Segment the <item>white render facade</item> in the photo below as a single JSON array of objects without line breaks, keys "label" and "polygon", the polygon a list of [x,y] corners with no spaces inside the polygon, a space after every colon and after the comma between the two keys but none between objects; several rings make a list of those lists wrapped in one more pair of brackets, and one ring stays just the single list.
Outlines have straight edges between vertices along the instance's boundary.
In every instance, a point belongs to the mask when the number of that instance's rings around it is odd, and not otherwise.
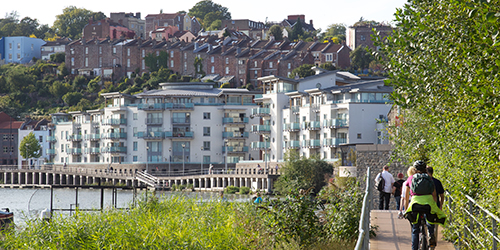
[{"label": "white render facade", "polygon": [[324,160],[338,160],[349,146],[360,144],[388,144],[385,134],[385,127],[388,113],[392,107],[392,103],[387,96],[393,91],[391,87],[384,86],[383,80],[357,81],[349,84],[343,83],[336,84],[338,79],[343,80],[343,76],[337,71],[325,72],[315,68],[317,74],[303,79],[297,80],[273,76],[259,77],[265,87],[265,93],[256,97],[255,102],[260,103],[261,108],[256,108],[252,111],[252,115],[260,117],[262,126],[270,126],[264,130],[257,133],[261,135],[260,142],[252,142],[252,149],[259,150],[263,155],[267,147],[268,161],[282,161],[287,150],[297,150],[301,156],[308,157],[314,154],[319,154]]},{"label": "white render facade", "polygon": [[257,135],[249,133],[252,123],[257,123],[258,119],[250,119],[251,109],[257,105],[253,103],[254,92],[243,89],[214,89],[212,83],[183,83],[161,83],[161,89],[148,91],[133,95],[123,94],[118,92],[102,94],[105,99],[106,107],[99,110],[79,111],[66,114],[52,114],[52,121],[55,126],[55,139],[51,146],[56,149],[53,159],[54,164],[74,163],[85,164],[100,164],[123,163],[128,164],[163,163],[180,164],[178,163],[217,164],[225,163],[225,152],[227,147],[227,162],[232,163],[255,158],[249,150],[249,142],[258,140]]}]

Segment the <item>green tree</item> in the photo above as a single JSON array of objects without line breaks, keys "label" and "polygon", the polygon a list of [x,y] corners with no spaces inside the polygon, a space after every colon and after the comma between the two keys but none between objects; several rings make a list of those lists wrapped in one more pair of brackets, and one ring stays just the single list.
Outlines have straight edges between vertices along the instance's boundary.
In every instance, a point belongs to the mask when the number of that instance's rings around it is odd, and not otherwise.
[{"label": "green tree", "polygon": [[62,98],[65,103],[69,106],[73,106],[77,104],[82,98],[83,96],[81,93],[77,92],[70,92],[66,94],[65,94]]},{"label": "green tree", "polygon": [[41,146],[35,136],[33,132],[32,132],[27,135],[27,136],[23,138],[20,144],[19,149],[21,156],[26,159],[35,158],[39,158],[41,155]]},{"label": "green tree", "polygon": [[64,9],[62,14],[56,16],[56,19],[53,25],[53,28],[58,35],[68,37],[74,40],[80,38],[84,27],[90,19],[97,20],[101,20],[106,18],[106,15],[101,12],[93,12],[89,10],[82,8],[78,8],[74,6],[69,6]]},{"label": "green tree", "polygon": [[221,20],[216,20],[212,22],[210,26],[207,30],[219,30],[221,27]]},{"label": "green tree", "polygon": [[300,18],[298,18],[295,24],[292,28],[291,32],[289,34],[289,39],[293,41],[295,40],[302,39],[304,36],[304,31],[302,27],[302,23]]},{"label": "green tree", "polygon": [[156,72],[161,68],[168,68],[168,55],[166,51],[160,51],[158,56],[152,53],[148,53],[144,58],[145,62],[145,65],[148,67],[150,72]]},{"label": "green tree", "polygon": [[368,69],[370,64],[374,59],[374,58],[370,52],[369,52],[367,47],[363,46],[359,46],[350,52],[351,63],[352,67],[359,69]]},{"label": "green tree", "polygon": [[87,86],[87,91],[90,93],[97,93],[100,89],[99,83],[101,80],[100,76],[99,76],[95,78],[91,80],[90,80]]},{"label": "green tree", "polygon": [[[416,147],[421,140],[425,140],[424,149],[438,177],[456,203],[466,203],[465,194],[469,195],[480,205],[498,215],[500,200],[500,183],[499,158],[500,146],[498,142],[500,127],[498,94],[500,87],[500,48],[499,23],[500,1],[441,1],[423,0],[409,2],[395,14],[396,27],[391,36],[383,40],[376,36],[377,45],[380,49],[377,55],[383,58],[389,71],[389,83],[394,89],[392,98],[406,116],[395,125],[391,134],[398,139],[398,148],[407,147],[412,150],[405,155],[418,155],[421,148]],[[458,211],[453,214],[453,222],[449,230],[458,230],[468,220],[468,216]],[[485,248],[480,246],[468,246],[472,249]],[[400,131],[405,137],[396,136]]]},{"label": "green tree", "polygon": [[277,25],[274,25],[270,27],[269,31],[269,35],[273,36],[275,39],[275,40],[279,41],[283,40],[283,28],[281,26]]},{"label": "green tree", "polygon": [[329,178],[333,173],[333,166],[329,164],[325,161],[320,159],[318,155],[315,155],[309,158],[302,157],[296,152],[288,151],[285,155],[285,164],[282,170],[282,174],[278,179],[276,185],[276,190],[282,193],[287,193],[293,190],[305,189],[313,188],[313,193],[316,194],[326,185]]},{"label": "green tree", "polygon": [[292,71],[291,76],[294,77],[297,75],[301,78],[305,78],[305,77],[314,75],[315,73],[311,68],[315,65],[308,64],[304,64],[296,68]]},{"label": "green tree", "polygon": [[62,100],[63,95],[69,91],[70,89],[71,91],[71,86],[67,83],[58,81],[54,81],[52,85],[49,89],[50,93],[59,100]]},{"label": "green tree", "polygon": [[63,52],[57,52],[59,53],[51,54],[50,57],[50,61],[56,63],[61,63],[65,62],[65,53]]},{"label": "green tree", "polygon": [[[203,27],[206,28],[210,27],[214,20],[226,20],[231,19],[231,15],[227,7],[224,7],[219,4],[215,3],[210,0],[204,0],[195,4],[189,11],[189,16],[199,18],[200,21]],[[205,19],[208,13],[213,13],[208,16],[206,20]]]},{"label": "green tree", "polygon": [[334,38],[338,39],[341,42],[346,40],[346,25],[342,23],[337,23],[333,24],[330,24],[327,28],[327,30],[323,33],[321,33],[320,38],[322,40],[332,40],[330,39]]},{"label": "green tree", "polygon": [[321,63],[320,68],[331,71],[336,70],[336,68],[331,62],[327,62],[322,64]]}]

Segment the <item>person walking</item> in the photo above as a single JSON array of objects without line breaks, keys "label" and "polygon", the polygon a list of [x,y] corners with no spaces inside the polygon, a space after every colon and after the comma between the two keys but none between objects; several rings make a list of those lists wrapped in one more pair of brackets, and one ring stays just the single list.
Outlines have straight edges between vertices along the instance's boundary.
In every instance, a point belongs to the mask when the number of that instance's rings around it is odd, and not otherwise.
[{"label": "person walking", "polygon": [[[379,209],[382,210],[389,210],[390,199],[392,191],[392,188],[395,181],[391,173],[389,173],[389,166],[385,165],[382,172],[377,175],[375,179],[379,181],[379,178],[383,178],[385,182],[385,185],[383,190],[378,192],[380,192],[379,197]],[[384,206],[385,203],[385,208]]]},{"label": "person walking", "polygon": [[[407,186],[411,186],[411,182],[410,185],[407,185],[407,182],[412,179],[408,178],[403,182],[402,187],[401,197],[400,204],[399,214],[398,218],[403,219],[404,217],[403,209],[404,210],[406,210],[406,208],[404,205],[406,193]],[[416,172],[416,171],[415,167],[411,166],[410,166],[407,171],[407,175],[408,177],[413,176]]]},{"label": "person walking", "polygon": [[396,202],[396,206],[397,210],[400,210],[401,199],[402,189],[403,183],[405,182],[404,175],[403,173],[398,173],[397,178],[399,179],[392,185],[395,187],[394,196]]}]

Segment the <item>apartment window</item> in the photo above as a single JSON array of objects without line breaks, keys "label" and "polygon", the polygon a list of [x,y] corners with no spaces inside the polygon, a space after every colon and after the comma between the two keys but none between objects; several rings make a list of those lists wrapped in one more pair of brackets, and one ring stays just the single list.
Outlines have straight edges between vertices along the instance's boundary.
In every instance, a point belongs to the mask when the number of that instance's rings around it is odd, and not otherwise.
[{"label": "apartment window", "polygon": [[127,67],[130,67],[130,59],[127,59]]},{"label": "apartment window", "polygon": [[211,63],[214,63],[214,58],[215,57],[211,56]]},{"label": "apartment window", "polygon": [[203,156],[203,162],[206,163],[210,163],[211,161],[210,156]]},{"label": "apartment window", "polygon": [[269,62],[269,68],[273,68],[273,62]]},{"label": "apartment window", "polygon": [[136,137],[137,135],[137,127],[133,127],[133,136]]},{"label": "apartment window", "polygon": [[99,67],[102,67],[102,59],[103,58],[99,57]]},{"label": "apartment window", "polygon": [[184,53],[184,59],[187,59],[187,53]]},{"label": "apartment window", "polygon": [[360,133],[357,134],[357,139],[362,139],[362,134]]},{"label": "apartment window", "polygon": [[137,162],[138,161],[138,157],[137,156],[133,156],[133,162]]},{"label": "apartment window", "polygon": [[228,74],[229,74],[229,67],[226,67],[225,69],[225,73]]},{"label": "apartment window", "polygon": [[127,48],[127,56],[130,56],[130,48]]},{"label": "apartment window", "polygon": [[111,53],[116,54],[116,47],[113,47],[112,51],[114,51]]},{"label": "apartment window", "polygon": [[211,118],[211,114],[208,112],[204,112],[203,115],[203,119],[208,120],[212,119]]},{"label": "apartment window", "polygon": [[141,65],[142,63],[142,70],[146,69],[145,68],[145,60],[142,60]]},{"label": "apartment window", "polygon": [[137,151],[138,149],[138,143],[137,142],[133,142],[133,151]]},{"label": "apartment window", "polygon": [[85,58],[85,67],[88,67],[88,58]]},{"label": "apartment window", "polygon": [[20,53],[17,53],[17,59],[21,59],[21,57]]},{"label": "apartment window", "polygon": [[173,58],[174,56],[174,51],[170,51],[170,57]]},{"label": "apartment window", "polygon": [[12,54],[9,54],[8,58],[11,60],[12,60]]},{"label": "apartment window", "polygon": [[254,72],[255,78],[258,78],[258,71],[256,69]]},{"label": "apartment window", "polygon": [[210,141],[204,141],[203,144],[203,150],[206,151],[210,151]]},{"label": "apartment window", "polygon": [[75,65],[74,60],[74,58],[71,58],[71,66],[74,66]]},{"label": "apartment window", "polygon": [[12,43],[9,43],[9,49],[12,50]]},{"label": "apartment window", "polygon": [[288,69],[291,69],[291,63],[288,63],[287,67],[288,65]]},{"label": "apartment window", "polygon": [[85,54],[88,54],[88,47],[85,47]]},{"label": "apartment window", "polygon": [[226,59],[226,64],[229,64],[229,58],[227,56],[226,58],[225,61]]},{"label": "apartment window", "polygon": [[9,150],[7,146],[4,146],[3,149],[3,153],[8,153],[8,149]]},{"label": "apartment window", "polygon": [[145,50],[142,50],[142,57],[145,57]]},{"label": "apartment window", "polygon": [[203,127],[203,136],[210,136],[210,127]]},{"label": "apartment window", "polygon": [[64,150],[64,144],[61,144],[61,151],[63,154]]},{"label": "apartment window", "polygon": [[215,69],[214,71],[214,66],[211,66],[211,73],[214,73]]},{"label": "apartment window", "polygon": [[102,54],[102,47],[99,47],[99,54]]},{"label": "apartment window", "polygon": [[174,66],[174,60],[171,60],[170,63],[170,67],[173,68]]},{"label": "apartment window", "polygon": [[17,49],[21,49],[21,44],[19,43],[17,43]]},{"label": "apartment window", "polygon": [[137,120],[138,118],[137,117],[137,113],[133,113],[133,120]]},{"label": "apartment window", "polygon": [[43,136],[39,136],[39,142],[43,142]]}]

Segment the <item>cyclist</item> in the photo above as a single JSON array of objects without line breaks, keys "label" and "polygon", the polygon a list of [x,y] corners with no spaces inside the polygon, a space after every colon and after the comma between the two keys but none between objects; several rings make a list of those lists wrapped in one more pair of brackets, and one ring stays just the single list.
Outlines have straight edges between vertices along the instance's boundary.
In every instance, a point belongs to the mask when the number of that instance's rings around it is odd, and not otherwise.
[{"label": "cyclist", "polygon": [[[412,228],[412,250],[418,250],[418,248],[420,229],[418,223],[418,216],[424,215],[426,219],[428,230],[430,237],[429,243],[430,247],[436,247],[436,240],[434,234],[434,224],[444,224],[446,217],[444,213],[439,208],[436,203],[437,198],[433,182],[427,174],[426,164],[424,161],[418,160],[413,165],[416,170],[416,174],[412,176],[409,176],[408,181],[405,185],[407,185],[404,203],[406,209],[405,217],[410,221]],[[428,178],[428,182],[420,185],[428,184],[430,188],[426,189],[428,191],[422,193],[420,189],[417,193],[415,182],[417,178],[424,179]],[[408,201],[411,195],[411,203]],[[422,180],[421,184],[425,182]],[[417,175],[422,174],[424,175]]]}]

